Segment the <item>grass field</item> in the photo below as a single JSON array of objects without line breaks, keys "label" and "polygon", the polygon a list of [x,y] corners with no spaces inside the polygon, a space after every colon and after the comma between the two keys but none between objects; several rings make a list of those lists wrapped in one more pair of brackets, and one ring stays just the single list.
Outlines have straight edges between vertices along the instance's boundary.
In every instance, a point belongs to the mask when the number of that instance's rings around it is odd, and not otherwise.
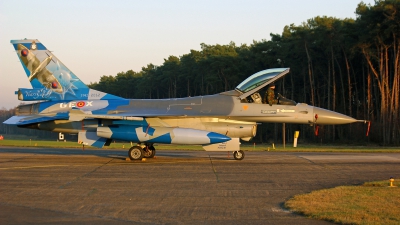
[{"label": "grass field", "polygon": [[[286,202],[284,206],[293,211],[299,213],[311,218],[330,221],[337,223],[346,224],[400,224],[400,189],[399,187],[389,187],[389,180],[385,181],[369,182],[359,186],[342,186],[334,188],[315,191],[308,194],[298,195]],[[399,181],[393,183],[396,186],[400,185]]]},{"label": "grass field", "polygon": [[[245,151],[277,151],[282,152],[286,151],[291,152],[355,152],[353,153],[362,152],[384,153],[396,152],[400,152],[400,147],[392,147],[370,146],[342,146],[320,145],[305,145],[299,144],[297,148],[295,148],[291,145],[288,144],[284,149],[282,144],[275,145],[269,144],[253,144],[249,142],[242,142],[241,149]],[[74,141],[60,142],[56,141],[28,140],[6,140],[0,140],[0,146],[8,146],[31,147],[44,147],[67,148],[81,148],[83,146]],[[201,145],[183,145],[161,144],[155,144],[157,150],[203,150]],[[114,142],[109,146],[105,146],[104,149],[128,149],[132,144],[128,142]],[[89,146],[85,146],[85,148],[94,148]]]}]

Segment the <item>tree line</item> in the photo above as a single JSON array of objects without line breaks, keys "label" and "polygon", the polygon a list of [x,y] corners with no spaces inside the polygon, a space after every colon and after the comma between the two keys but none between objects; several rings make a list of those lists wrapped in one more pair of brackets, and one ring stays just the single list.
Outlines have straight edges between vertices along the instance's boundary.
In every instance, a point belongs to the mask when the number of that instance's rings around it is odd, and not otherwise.
[{"label": "tree line", "polygon": [[[314,17],[299,25],[290,24],[284,27],[282,34],[271,34],[270,40],[253,41],[251,45],[230,43],[225,45],[210,45],[202,43],[199,51],[193,50],[181,56],[168,56],[162,65],[149,64],[137,72],[131,70],[114,75],[103,75],[98,82],[90,83],[90,88],[127,98],[143,98],[150,99],[183,97],[214,94],[234,89],[242,81],[254,73],[268,68],[291,67],[291,72],[278,82],[277,90],[283,95],[296,101],[336,111],[355,118],[372,121],[369,137],[365,137],[367,125],[359,124],[320,127],[316,136],[317,128],[306,125],[286,125],[289,140],[294,130],[300,130],[305,141],[342,142],[366,141],[387,145],[400,145],[399,97],[400,73],[400,0],[376,0],[374,6],[360,2],[355,11],[356,19],[341,19],[333,17],[321,16]],[[264,124],[259,126],[256,141],[265,142],[276,141],[281,138],[281,129],[276,125]]]}]

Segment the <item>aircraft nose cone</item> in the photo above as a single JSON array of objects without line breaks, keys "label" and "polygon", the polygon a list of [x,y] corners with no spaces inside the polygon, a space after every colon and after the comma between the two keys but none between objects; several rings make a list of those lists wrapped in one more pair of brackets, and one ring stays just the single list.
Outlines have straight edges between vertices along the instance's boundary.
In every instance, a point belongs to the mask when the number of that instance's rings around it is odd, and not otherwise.
[{"label": "aircraft nose cone", "polygon": [[206,136],[208,136],[210,140],[210,144],[220,143],[225,142],[231,140],[231,138],[221,134],[213,132],[211,132]]},{"label": "aircraft nose cone", "polygon": [[325,125],[336,125],[352,123],[357,122],[357,120],[351,117],[339,113],[324,109],[316,107],[314,107],[314,114],[316,114],[317,115],[316,124]]}]

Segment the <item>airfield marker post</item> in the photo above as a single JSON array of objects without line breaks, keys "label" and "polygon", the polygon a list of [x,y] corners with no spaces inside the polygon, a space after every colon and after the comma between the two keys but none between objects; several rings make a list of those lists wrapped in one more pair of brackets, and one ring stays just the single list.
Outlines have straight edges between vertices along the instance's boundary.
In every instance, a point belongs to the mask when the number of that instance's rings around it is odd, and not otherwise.
[{"label": "airfield marker post", "polygon": [[283,138],[282,136],[283,142],[283,149],[285,149],[286,141],[286,127],[284,122],[282,128]]},{"label": "airfield marker post", "polygon": [[293,147],[297,147],[297,142],[299,135],[299,131],[295,131],[294,138],[294,140]]},{"label": "airfield marker post", "polygon": [[390,180],[390,186],[388,187],[397,187],[393,185],[394,179],[393,177],[390,177],[389,182]]}]

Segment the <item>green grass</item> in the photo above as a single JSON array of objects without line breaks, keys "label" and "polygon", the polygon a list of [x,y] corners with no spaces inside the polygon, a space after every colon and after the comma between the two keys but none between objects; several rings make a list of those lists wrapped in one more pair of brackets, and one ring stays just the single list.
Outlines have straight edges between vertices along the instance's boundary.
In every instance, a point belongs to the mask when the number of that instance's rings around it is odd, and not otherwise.
[{"label": "green grass", "polygon": [[[291,210],[311,218],[330,221],[343,224],[400,224],[400,187],[388,187],[390,183],[389,180],[364,183],[362,186],[342,186],[334,188],[315,191],[308,194],[298,195],[287,201],[284,206]],[[399,186],[400,182],[395,180],[394,185]]]},{"label": "green grass", "polygon": [[[285,149],[282,145],[275,145],[275,150],[272,144],[252,144],[248,142],[242,142],[241,149],[245,151],[259,151],[282,152],[344,152],[363,153],[368,152],[381,153],[400,152],[400,147],[361,146],[342,146],[320,145],[305,145],[299,144],[297,148],[292,147],[294,146],[286,145]],[[31,147],[46,147],[69,148],[81,148],[83,146],[74,141],[69,141],[65,142],[36,140],[12,140],[6,139],[4,140],[0,140],[0,146],[8,146]],[[203,150],[201,145],[186,145],[164,144],[155,144],[158,150]],[[131,144],[128,142],[114,142],[109,146],[105,146],[104,149],[125,149],[129,148]],[[94,147],[87,146],[84,148],[92,148]]]}]

